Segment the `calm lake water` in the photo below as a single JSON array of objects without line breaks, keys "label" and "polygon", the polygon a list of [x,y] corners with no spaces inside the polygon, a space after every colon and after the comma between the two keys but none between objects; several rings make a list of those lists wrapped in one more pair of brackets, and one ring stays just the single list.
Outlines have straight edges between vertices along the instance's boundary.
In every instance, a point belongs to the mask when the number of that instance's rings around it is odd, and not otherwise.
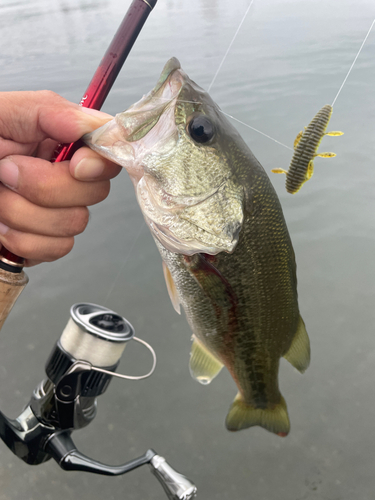
[{"label": "calm lake water", "polygon": [[[312,344],[312,364],[303,377],[286,362],[281,361],[280,386],[289,408],[292,430],[285,440],[256,427],[233,435],[224,429],[224,418],[237,390],[228,372],[222,373],[209,387],[200,386],[189,376],[188,365],[191,332],[183,315],[178,317],[171,306],[163,279],[161,260],[136,203],[132,185],[125,172],[115,179],[109,199],[94,208],[88,229],[78,237],[73,251],[65,259],[28,270],[30,281],[2,330],[0,341],[0,409],[13,418],[18,415],[42,376],[45,360],[68,320],[70,305],[81,300],[105,305],[126,316],[136,329],[136,334],[151,343],[159,356],[157,370],[150,379],[138,382],[113,381],[106,394],[98,399],[98,416],[89,427],[75,433],[75,441],[84,453],[109,464],[123,463],[152,447],[197,484],[201,500],[354,500],[374,499],[375,411],[375,277],[374,266],[375,232],[375,99],[375,30],[370,36],[335,106],[329,129],[345,131],[344,137],[325,137],[320,149],[337,153],[336,159],[316,159],[314,176],[295,197],[285,193],[283,176],[270,175],[280,198],[295,249],[298,269],[300,307]],[[210,93],[224,111],[291,147],[295,137],[323,105],[332,102],[374,18],[374,0],[262,0],[255,0]],[[0,4],[0,90],[51,89],[78,103],[130,2],[115,0],[2,0]],[[208,88],[250,1],[220,0],[159,0],[102,110],[112,114],[122,111],[153,87],[165,62],[172,56],[178,57],[185,71],[202,87]],[[76,499],[166,500],[163,491],[145,467],[116,479],[80,473],[63,473],[53,461],[34,468],[22,463],[0,442],[0,500]],[[265,169],[288,166],[292,152],[243,125],[237,127]],[[143,374],[151,362],[144,349],[129,345],[120,366],[122,372]]]}]

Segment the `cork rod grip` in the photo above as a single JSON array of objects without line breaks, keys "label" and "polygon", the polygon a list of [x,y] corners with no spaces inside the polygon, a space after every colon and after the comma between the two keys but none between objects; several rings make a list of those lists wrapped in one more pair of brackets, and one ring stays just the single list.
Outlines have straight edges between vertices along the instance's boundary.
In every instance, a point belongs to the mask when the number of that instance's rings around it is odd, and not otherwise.
[{"label": "cork rod grip", "polygon": [[26,274],[22,271],[19,273],[12,273],[8,271],[4,270],[0,268],[0,330],[7,317],[20,294],[28,282],[28,278]]}]

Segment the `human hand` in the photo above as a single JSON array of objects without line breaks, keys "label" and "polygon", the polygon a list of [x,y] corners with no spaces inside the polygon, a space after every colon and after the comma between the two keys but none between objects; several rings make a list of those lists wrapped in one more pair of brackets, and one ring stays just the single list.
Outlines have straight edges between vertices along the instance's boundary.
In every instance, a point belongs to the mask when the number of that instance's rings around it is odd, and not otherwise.
[{"label": "human hand", "polygon": [[87,133],[101,126],[112,117],[104,113],[81,107],[50,91],[0,93],[0,249],[3,244],[9,251],[26,259],[25,265],[30,266],[46,261],[53,261],[66,255],[73,247],[74,237],[83,231],[87,225],[89,218],[88,206],[98,203],[107,197],[110,187],[110,180],[121,172],[121,167],[103,158],[85,146],[77,150],[71,160],[54,164],[49,161],[57,144],[74,142]]}]

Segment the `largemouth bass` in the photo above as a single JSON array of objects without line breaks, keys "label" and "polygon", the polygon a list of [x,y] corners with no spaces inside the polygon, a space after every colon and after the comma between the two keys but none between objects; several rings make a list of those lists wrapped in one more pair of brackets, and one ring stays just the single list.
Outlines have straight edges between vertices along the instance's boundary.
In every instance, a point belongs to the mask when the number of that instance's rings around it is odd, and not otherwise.
[{"label": "largemouth bass", "polygon": [[309,340],[298,308],[296,269],[294,252],[278,198],[263,168],[208,94],[190,79],[181,68],[177,59],[172,58],[166,65],[155,88],[138,102],[102,127],[84,137],[86,144],[99,153],[125,167],[133,182],[140,207],[162,257],[168,291],[175,309],[179,312],[181,304],[194,334],[190,364],[191,375],[204,384],[211,382],[225,364],[239,390],[226,418],[226,428],[234,431],[258,425],[281,436],[287,435],[290,425],[286,405],[278,386],[279,361],[282,356],[302,373],[308,366],[310,357]]}]

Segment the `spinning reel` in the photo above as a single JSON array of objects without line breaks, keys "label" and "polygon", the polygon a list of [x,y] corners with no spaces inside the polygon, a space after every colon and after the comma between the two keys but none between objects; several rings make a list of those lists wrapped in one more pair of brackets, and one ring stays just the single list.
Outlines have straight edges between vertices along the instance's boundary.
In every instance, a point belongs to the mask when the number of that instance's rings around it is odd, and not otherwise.
[{"label": "spinning reel", "polygon": [[[70,319],[50,355],[45,368],[47,377],[35,389],[29,402],[18,418],[11,420],[0,411],[0,437],[12,452],[28,464],[37,465],[53,458],[62,469],[69,471],[83,471],[98,474],[115,476],[124,474],[145,464],[149,464],[152,472],[160,482],[170,500],[189,500],[195,497],[196,487],[184,476],[173,469],[164,458],[151,449],[147,450],[145,454],[123,465],[112,466],[101,463],[86,456],[77,449],[72,438],[73,431],[87,426],[95,417],[97,410],[97,397],[104,393],[113,377],[133,379],[146,378],[153,373],[156,363],[156,357],[152,348],[145,342],[134,337],[134,329],[128,321],[113,311],[98,305],[86,303],[72,305]],[[115,372],[127,342],[133,339],[143,343],[153,354],[153,366],[149,373],[140,377],[129,377]]]}]

